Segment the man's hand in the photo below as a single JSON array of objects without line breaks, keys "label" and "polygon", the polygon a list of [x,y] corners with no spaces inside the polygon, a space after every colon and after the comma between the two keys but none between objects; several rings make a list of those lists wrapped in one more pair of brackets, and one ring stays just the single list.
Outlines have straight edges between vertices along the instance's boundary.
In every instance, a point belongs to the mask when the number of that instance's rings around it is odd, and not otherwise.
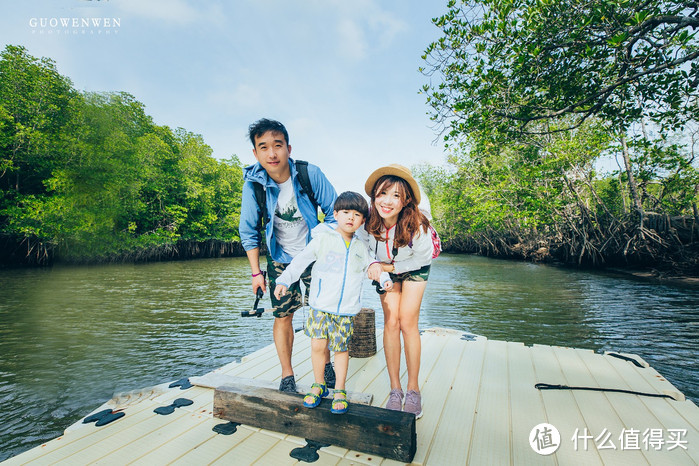
[{"label": "man's hand", "polygon": [[263,289],[262,290],[263,295],[264,294],[266,287],[264,274],[260,274],[260,275],[253,277],[252,278],[252,284],[253,294],[257,294],[259,288]]}]

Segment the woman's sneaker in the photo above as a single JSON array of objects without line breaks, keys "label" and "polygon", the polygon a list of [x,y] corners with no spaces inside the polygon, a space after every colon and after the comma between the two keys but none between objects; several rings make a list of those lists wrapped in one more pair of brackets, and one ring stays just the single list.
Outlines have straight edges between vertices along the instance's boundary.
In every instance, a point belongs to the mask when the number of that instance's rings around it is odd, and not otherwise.
[{"label": "woman's sneaker", "polygon": [[392,389],[389,394],[389,398],[386,405],[386,409],[395,410],[399,411],[402,410],[403,400],[404,394],[402,389]]},{"label": "woman's sneaker", "polygon": [[413,413],[416,417],[417,420],[422,416],[421,395],[419,392],[412,390],[408,390],[405,397],[405,403],[403,409],[404,412]]}]

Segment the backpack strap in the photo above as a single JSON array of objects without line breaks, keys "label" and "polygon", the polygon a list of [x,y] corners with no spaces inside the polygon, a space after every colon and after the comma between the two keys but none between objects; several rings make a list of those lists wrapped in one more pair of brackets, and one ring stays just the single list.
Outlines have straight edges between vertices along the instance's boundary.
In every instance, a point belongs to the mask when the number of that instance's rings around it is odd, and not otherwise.
[{"label": "backpack strap", "polygon": [[320,206],[319,205],[315,197],[313,189],[310,180],[308,172],[308,161],[296,160],[295,163],[298,174],[298,179],[301,185],[301,194],[306,194],[316,209]]},{"label": "backpack strap", "polygon": [[262,184],[256,182],[252,182],[253,188],[254,188],[255,196],[261,214],[260,217],[260,229],[263,229],[269,220],[266,207],[266,194],[265,189]]}]

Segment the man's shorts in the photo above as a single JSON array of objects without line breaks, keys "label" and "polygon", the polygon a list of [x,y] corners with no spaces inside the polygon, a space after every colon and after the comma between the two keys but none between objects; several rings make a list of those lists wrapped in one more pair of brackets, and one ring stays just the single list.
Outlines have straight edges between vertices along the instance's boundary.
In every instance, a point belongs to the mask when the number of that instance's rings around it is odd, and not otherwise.
[{"label": "man's shorts", "polygon": [[348,351],[349,340],[353,332],[353,316],[340,316],[327,313],[311,308],[308,317],[305,328],[305,334],[312,338],[328,340],[328,346],[331,351],[338,352]]},{"label": "man's shorts", "polygon": [[299,282],[303,281],[307,291],[309,289],[311,281],[311,273],[312,263],[303,273],[299,281],[294,283],[288,288],[287,293],[278,300],[274,295],[274,290],[276,286],[276,280],[283,272],[288,265],[274,261],[268,258],[267,263],[267,275],[269,286],[270,296],[272,305],[275,309],[273,313],[274,317],[285,317],[291,315],[303,305],[303,296]]},{"label": "man's shorts", "polygon": [[398,274],[389,273],[390,278],[394,283],[406,281],[413,282],[423,282],[428,280],[431,265],[427,265],[417,270],[405,272]]}]

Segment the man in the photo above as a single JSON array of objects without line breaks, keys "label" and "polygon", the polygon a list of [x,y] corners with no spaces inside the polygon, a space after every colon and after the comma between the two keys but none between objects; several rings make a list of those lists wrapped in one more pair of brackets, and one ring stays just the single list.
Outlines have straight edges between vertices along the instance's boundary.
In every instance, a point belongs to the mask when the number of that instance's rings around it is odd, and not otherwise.
[{"label": "man", "polygon": [[[290,158],[291,148],[287,130],[279,121],[262,119],[250,125],[248,133],[257,163],[245,168],[239,231],[242,244],[251,266],[253,293],[266,286],[259,262],[261,241],[260,224],[265,221],[265,236],[268,253],[267,258],[267,271],[271,299],[274,310],[273,336],[282,371],[279,390],[296,393],[296,386],[291,359],[294,336],[292,321],[294,312],[302,306],[303,299],[298,282],[292,285],[286,295],[277,300],[272,292],[275,288],[277,278],[291,261],[309,243],[311,230],[319,224],[317,206],[321,207],[327,221],[334,222],[333,208],[336,197],[336,191],[319,168],[315,165],[296,162]],[[331,364],[329,351],[326,347],[325,379],[328,385],[334,386],[335,374]],[[301,277],[307,289],[310,284],[310,266]]]}]

